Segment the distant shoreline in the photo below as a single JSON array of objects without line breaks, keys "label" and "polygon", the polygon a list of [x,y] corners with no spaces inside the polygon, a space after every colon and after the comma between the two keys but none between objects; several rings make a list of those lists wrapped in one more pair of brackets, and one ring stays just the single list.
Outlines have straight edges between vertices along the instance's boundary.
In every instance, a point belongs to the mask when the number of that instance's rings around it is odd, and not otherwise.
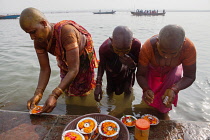
[{"label": "distant shoreline", "polygon": [[[42,11],[45,13],[75,13],[90,12],[97,12],[100,10],[95,10],[96,9],[92,10],[79,10],[65,11],[59,10],[61,11]],[[210,10],[169,10],[165,9],[166,12],[210,12]],[[109,11],[113,10],[117,12],[128,12],[134,11],[136,10],[131,10],[125,9],[127,10],[117,9],[119,10],[115,9],[110,9],[112,10],[108,9],[109,10],[105,9],[101,9],[101,11]],[[6,15],[6,13],[2,13],[0,13],[0,15]],[[160,11],[164,9],[156,9],[154,10],[158,10]],[[7,13],[8,14],[14,14],[14,12],[12,13]],[[151,10],[149,9],[142,9],[145,10]],[[17,15],[17,12],[16,13]]]},{"label": "distant shoreline", "polygon": [[[74,11],[47,11],[43,13],[75,13],[90,12],[98,12],[98,10],[82,10],[84,11],[80,10],[76,11],[78,10]],[[210,10],[164,10],[167,12],[210,12]],[[119,12],[127,12],[136,11],[134,10],[117,10],[113,9],[114,11]],[[112,11],[110,10],[101,10],[104,11]],[[164,9],[158,9],[160,11]]]}]

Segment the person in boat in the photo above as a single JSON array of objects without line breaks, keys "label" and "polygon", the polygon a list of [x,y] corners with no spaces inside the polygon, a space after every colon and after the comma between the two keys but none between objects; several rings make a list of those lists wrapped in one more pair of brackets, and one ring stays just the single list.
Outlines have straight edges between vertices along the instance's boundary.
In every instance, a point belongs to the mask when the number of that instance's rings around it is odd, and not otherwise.
[{"label": "person in boat", "polygon": [[98,62],[96,56],[93,46],[93,42],[90,33],[84,28],[80,25],[73,21],[69,20],[64,20],[59,22],[55,24],[49,22],[43,13],[37,9],[33,8],[27,8],[22,11],[19,21],[21,28],[30,35],[31,39],[34,40],[34,46],[39,62],[40,66],[40,70],[39,79],[37,87],[33,96],[27,103],[28,110],[34,107],[33,106],[37,105],[42,98],[44,92],[47,85],[49,81],[51,71],[48,54],[49,53],[56,56],[57,64],[60,69],[60,74],[61,80],[58,86],[52,90],[52,92],[49,96],[44,105],[42,113],[45,112],[47,113],[52,111],[55,107],[58,99],[60,95],[64,92],[70,96],[83,96],[88,95],[89,91],[93,89],[95,85],[94,74],[94,69],[97,65]]},{"label": "person in boat", "polygon": [[158,35],[156,35],[148,39],[143,45],[140,52],[139,62],[137,70],[137,79],[138,83],[143,90],[142,100],[141,105],[147,108],[155,108],[158,112],[163,113],[165,119],[169,119],[168,113],[172,108],[172,103],[176,108],[177,104],[179,91],[189,87],[196,79],[196,49],[193,43],[189,38],[185,37],[185,31],[181,26],[177,25],[167,25],[161,29]]},{"label": "person in boat", "polygon": [[126,26],[117,26],[114,30],[112,36],[112,38],[109,38],[103,42],[99,49],[99,54],[100,60],[96,81],[96,88],[94,93],[95,97],[95,100],[99,102],[102,98],[102,78],[105,70],[106,72],[107,85],[106,88],[107,94],[111,96],[114,92],[117,96],[123,93],[128,96],[131,92],[134,84],[135,78],[135,71],[137,66],[139,54],[141,46],[141,42],[136,38],[133,37],[133,34],[131,30]]}]

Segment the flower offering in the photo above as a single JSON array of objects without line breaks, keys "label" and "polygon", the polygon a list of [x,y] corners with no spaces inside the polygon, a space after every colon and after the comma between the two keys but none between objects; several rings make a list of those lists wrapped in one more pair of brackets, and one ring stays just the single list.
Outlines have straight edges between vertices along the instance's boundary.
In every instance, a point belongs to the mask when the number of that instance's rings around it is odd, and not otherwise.
[{"label": "flower offering", "polygon": [[104,120],[106,121],[102,121],[99,126],[99,132],[101,135],[102,140],[113,140],[117,139],[120,129],[119,125],[114,121],[112,120]]},{"label": "flower offering", "polygon": [[121,117],[121,119],[122,123],[126,125],[127,127],[131,127],[135,126],[135,121],[136,123],[137,118],[131,115],[125,115]]},{"label": "flower offering", "polygon": [[85,134],[89,134],[95,131],[97,127],[97,121],[94,119],[90,117],[86,117],[88,118],[84,118],[79,121],[77,125],[77,129],[80,133]]},{"label": "flower offering", "polygon": [[32,109],[30,110],[30,114],[37,114],[41,112],[43,107],[43,105],[38,105],[36,106]]},{"label": "flower offering", "polygon": [[68,130],[64,132],[62,136],[62,140],[85,140],[84,136],[78,132],[74,130]]},{"label": "flower offering", "polygon": [[145,119],[150,122],[150,125],[157,125],[159,123],[159,119],[156,117],[150,114],[146,114],[144,115],[140,118]]}]

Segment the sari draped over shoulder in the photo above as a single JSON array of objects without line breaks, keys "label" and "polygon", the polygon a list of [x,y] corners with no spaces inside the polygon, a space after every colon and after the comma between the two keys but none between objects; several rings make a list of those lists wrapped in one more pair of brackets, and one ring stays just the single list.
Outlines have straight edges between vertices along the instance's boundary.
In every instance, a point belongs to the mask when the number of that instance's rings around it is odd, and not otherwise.
[{"label": "sari draped over shoulder", "polygon": [[[143,66],[147,66],[148,68],[147,76],[148,82],[149,87],[151,88],[155,95],[153,102],[154,103],[148,104],[151,106],[157,109],[162,113],[166,113],[172,109],[172,107],[170,108],[166,108],[163,103],[162,98],[166,90],[166,89],[171,88],[173,84],[177,83],[183,76],[183,67],[181,66],[188,66],[196,63],[196,50],[194,45],[191,40],[190,40],[186,37],[185,36],[185,41],[183,45],[177,60],[176,65],[170,66],[172,65],[166,66],[160,66],[160,63],[157,62],[156,55],[154,54],[158,54],[157,45],[157,39],[158,35],[154,35],[146,41],[142,47],[139,58],[139,63]],[[175,107],[177,106],[178,96],[177,94],[173,102],[173,103]],[[143,96],[142,100],[144,98],[144,94]]]},{"label": "sari draped over shoulder", "polygon": [[[148,76],[147,74],[148,82],[148,83],[152,91],[155,93],[153,103],[150,104],[150,106],[154,107],[163,113],[166,113],[172,109],[172,107],[170,108],[166,108],[164,104],[163,105],[162,97],[164,94],[166,90],[166,89],[171,88],[172,85],[180,80],[182,76],[183,69],[181,63],[180,65],[174,68],[169,67],[167,66],[163,67],[159,66],[155,67],[151,65],[147,66],[149,67]],[[174,106],[177,106],[178,96],[178,94],[177,93],[173,102]]]},{"label": "sari draped over shoulder", "polygon": [[66,53],[62,45],[61,40],[61,30],[63,26],[68,24],[73,26],[86,37],[87,42],[85,47],[81,55],[80,56],[80,65],[78,74],[69,86],[68,93],[69,96],[83,96],[88,95],[84,93],[86,93],[95,87],[94,72],[94,68],[98,67],[98,62],[96,56],[95,51],[93,47],[93,42],[90,33],[84,28],[80,25],[73,21],[69,20],[64,20],[59,22],[54,25],[54,35],[53,35],[56,39],[56,45],[48,50],[51,53],[56,56],[57,64],[60,69],[60,76],[62,80],[68,72],[68,66],[65,55]]}]

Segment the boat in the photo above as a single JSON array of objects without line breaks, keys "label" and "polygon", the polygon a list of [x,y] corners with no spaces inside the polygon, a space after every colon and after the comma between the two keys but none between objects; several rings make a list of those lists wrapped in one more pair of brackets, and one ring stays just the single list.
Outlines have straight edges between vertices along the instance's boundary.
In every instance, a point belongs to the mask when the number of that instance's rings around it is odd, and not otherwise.
[{"label": "boat", "polygon": [[99,12],[93,12],[93,14],[115,14],[116,11],[111,10],[113,11],[100,12],[102,11],[100,9]]},{"label": "boat", "polygon": [[137,9],[134,13],[134,11],[131,11],[131,14],[137,16],[156,16],[160,15],[164,16],[166,13],[164,9],[162,12],[158,12],[158,10],[145,10],[145,11]]},{"label": "boat", "polygon": [[15,19],[21,16],[17,14],[13,15],[0,15],[0,19]]}]

